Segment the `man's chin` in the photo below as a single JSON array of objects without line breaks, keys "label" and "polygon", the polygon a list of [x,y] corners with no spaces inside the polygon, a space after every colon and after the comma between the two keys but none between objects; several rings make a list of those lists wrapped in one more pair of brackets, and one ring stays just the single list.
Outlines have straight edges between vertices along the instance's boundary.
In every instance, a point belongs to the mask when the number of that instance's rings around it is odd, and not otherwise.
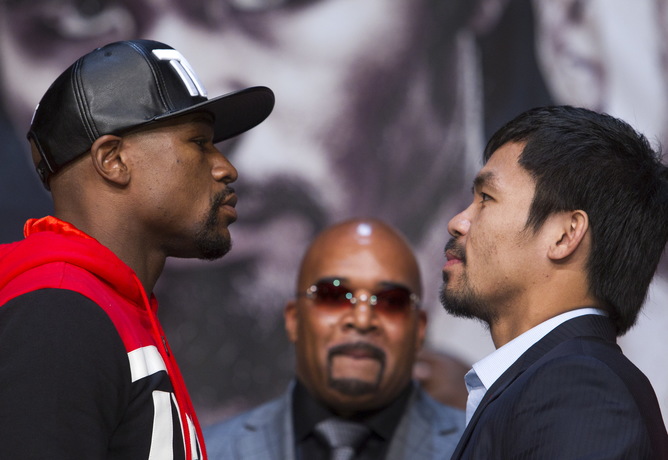
[{"label": "man's chin", "polygon": [[232,246],[230,237],[228,232],[224,235],[218,235],[210,233],[206,235],[199,235],[195,242],[198,253],[197,258],[204,260],[215,260],[220,258],[229,252]]},{"label": "man's chin", "polygon": [[442,303],[444,308],[446,312],[454,316],[469,319],[476,319],[476,316],[472,310],[465,304],[449,300]]},{"label": "man's chin", "polygon": [[447,292],[445,286],[441,289],[440,297],[440,301],[446,312],[454,316],[469,319],[475,319],[489,325],[495,318],[493,313],[489,308],[470,293],[466,295],[456,295],[450,292]]},{"label": "man's chin", "polygon": [[372,381],[363,380],[355,378],[329,378],[329,387],[339,393],[349,397],[356,397],[373,394],[378,390],[379,383],[377,380],[372,382]]},{"label": "man's chin", "polygon": [[221,247],[222,248],[212,248],[205,251],[201,251],[198,259],[211,261],[216,260],[221,258],[229,252],[230,248],[229,246],[225,248]]}]

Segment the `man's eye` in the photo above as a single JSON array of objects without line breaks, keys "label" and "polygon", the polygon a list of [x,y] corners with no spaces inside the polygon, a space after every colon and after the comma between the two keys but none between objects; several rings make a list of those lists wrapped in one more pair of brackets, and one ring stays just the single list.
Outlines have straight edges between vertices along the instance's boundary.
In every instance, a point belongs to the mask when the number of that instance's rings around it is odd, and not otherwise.
[{"label": "man's eye", "polygon": [[228,0],[229,6],[238,11],[243,12],[255,12],[267,10],[280,7],[297,7],[316,1],[314,0]]},{"label": "man's eye", "polygon": [[59,26],[59,34],[64,37],[69,38],[89,38],[101,36],[124,36],[132,33],[137,28],[133,17],[129,11],[120,5],[113,4],[111,5],[99,5],[99,9],[83,10],[76,10],[69,16],[62,16],[56,24]]},{"label": "man's eye", "polygon": [[47,31],[54,36],[63,40],[79,40],[126,36],[135,34],[136,25],[134,17],[122,3],[112,0],[72,0],[63,2],[40,1],[29,5],[20,3],[12,10],[17,20],[27,21],[26,25],[31,25],[43,33]]},{"label": "man's eye", "polygon": [[203,138],[198,138],[192,139],[192,142],[196,144],[200,149],[206,149],[210,146],[214,144],[211,138],[207,138],[205,137]]},{"label": "man's eye", "polygon": [[484,202],[491,200],[491,196],[488,195],[488,194],[481,192],[480,194],[481,200],[479,201]]}]

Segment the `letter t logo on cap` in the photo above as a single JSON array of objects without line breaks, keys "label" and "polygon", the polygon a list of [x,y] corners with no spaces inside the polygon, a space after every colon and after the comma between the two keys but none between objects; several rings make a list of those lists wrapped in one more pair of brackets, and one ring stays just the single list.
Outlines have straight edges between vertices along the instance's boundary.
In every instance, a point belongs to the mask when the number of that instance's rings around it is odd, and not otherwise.
[{"label": "letter t logo on cap", "polygon": [[151,52],[159,59],[165,61],[170,61],[171,66],[174,68],[188,90],[191,96],[198,96],[207,97],[207,92],[194,70],[184,56],[178,51],[174,49],[155,49]]}]

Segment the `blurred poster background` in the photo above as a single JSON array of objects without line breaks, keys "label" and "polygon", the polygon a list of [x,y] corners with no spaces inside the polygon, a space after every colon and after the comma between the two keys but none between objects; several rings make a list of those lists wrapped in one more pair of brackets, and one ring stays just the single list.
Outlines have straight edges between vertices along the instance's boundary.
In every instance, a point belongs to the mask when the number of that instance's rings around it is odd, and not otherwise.
[{"label": "blurred poster background", "polygon": [[[451,318],[439,307],[438,291],[448,219],[470,200],[470,188],[486,138],[506,121],[529,107],[559,102],[587,106],[625,119],[658,146],[668,135],[668,4],[663,0],[287,0],[0,0],[0,243],[20,239],[24,220],[51,212],[51,204],[30,163],[25,136],[35,104],[54,78],[79,56],[108,42],[131,38],[152,38],[180,49],[196,70],[212,97],[250,85],[267,85],[276,92],[276,111],[259,127],[219,146],[238,168],[239,220],[232,227],[233,249],[223,260],[212,262],[170,259],[156,290],[161,306],[160,314],[203,424],[224,418],[280,394],[292,375],[293,355],[283,329],[282,306],[294,294],[297,265],[307,242],[322,227],[345,218],[364,215],[381,217],[404,231],[418,252],[425,286],[424,306],[430,314],[429,346],[471,363],[493,350],[486,329],[476,322]],[[626,354],[648,375],[657,392],[665,417],[668,412],[668,287],[664,279],[667,266],[653,284],[647,304],[637,326],[619,341]]]}]

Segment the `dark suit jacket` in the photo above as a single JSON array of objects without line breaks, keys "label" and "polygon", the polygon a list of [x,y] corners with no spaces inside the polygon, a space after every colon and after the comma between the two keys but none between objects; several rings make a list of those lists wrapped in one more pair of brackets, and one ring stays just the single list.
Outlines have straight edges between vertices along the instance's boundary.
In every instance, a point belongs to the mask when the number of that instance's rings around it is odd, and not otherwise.
[{"label": "dark suit jacket", "polygon": [[[205,428],[204,434],[209,460],[294,460],[294,439],[291,418],[292,408],[291,387],[284,395],[261,406],[227,421]],[[386,460],[426,460],[447,459],[453,451],[464,427],[465,419],[463,411],[446,406],[435,401],[417,387],[410,399],[405,412],[394,434]]]},{"label": "dark suit jacket", "polygon": [[623,354],[615,342],[616,338],[613,324],[606,316],[587,315],[569,320],[556,328],[528,350],[491,386],[470,421],[451,459],[538,459],[542,460],[595,459],[668,459],[668,438],[655,394],[648,380]]}]

